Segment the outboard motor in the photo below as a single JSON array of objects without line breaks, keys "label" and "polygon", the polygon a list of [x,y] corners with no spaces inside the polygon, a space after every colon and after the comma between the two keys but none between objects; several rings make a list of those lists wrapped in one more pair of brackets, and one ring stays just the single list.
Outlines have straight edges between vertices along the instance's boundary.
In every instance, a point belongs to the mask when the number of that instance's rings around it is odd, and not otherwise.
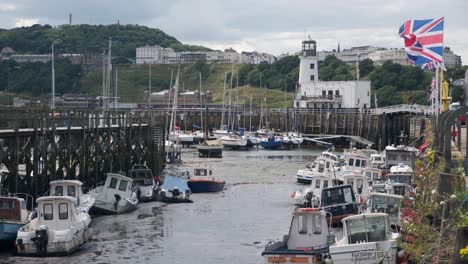
[{"label": "outboard motor", "polygon": [[312,207],[312,202],[313,194],[312,192],[308,192],[304,197],[304,206],[307,207]]},{"label": "outboard motor", "polygon": [[118,194],[113,195],[115,196],[114,210],[117,210],[117,206],[120,200],[121,200],[121,196]]},{"label": "outboard motor", "polygon": [[180,194],[180,192],[178,188],[179,187],[174,187],[173,192],[172,190],[172,194],[173,198],[177,198]]},{"label": "outboard motor", "polygon": [[47,226],[43,225],[42,225],[40,226],[39,226],[35,233],[36,233],[36,237],[32,238],[31,240],[35,243],[38,255],[43,256],[47,254],[48,236],[48,230]]}]

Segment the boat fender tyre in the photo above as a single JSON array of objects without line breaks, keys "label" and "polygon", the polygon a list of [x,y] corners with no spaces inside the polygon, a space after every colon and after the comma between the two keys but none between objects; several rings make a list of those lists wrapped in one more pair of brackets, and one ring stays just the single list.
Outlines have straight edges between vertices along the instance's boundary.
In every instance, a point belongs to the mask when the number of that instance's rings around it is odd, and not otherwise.
[{"label": "boat fender tyre", "polygon": [[308,192],[304,197],[305,200],[309,202],[311,202],[313,196],[312,192]]},{"label": "boat fender tyre", "polygon": [[41,226],[36,230],[35,234],[37,235],[33,238],[33,240],[36,246],[37,254],[40,256],[44,256],[47,254],[48,236],[48,230],[46,226]]},{"label": "boat fender tyre", "polygon": [[137,198],[139,200],[141,200],[141,191],[139,187],[136,192]]}]

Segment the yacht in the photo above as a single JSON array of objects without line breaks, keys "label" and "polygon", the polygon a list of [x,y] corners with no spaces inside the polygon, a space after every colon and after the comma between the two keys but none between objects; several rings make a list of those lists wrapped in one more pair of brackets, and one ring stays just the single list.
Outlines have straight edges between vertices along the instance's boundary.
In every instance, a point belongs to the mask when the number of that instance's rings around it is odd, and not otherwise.
[{"label": "yacht", "polygon": [[133,181],[132,179],[121,174],[112,173],[108,173],[105,181],[102,185],[98,185],[95,189],[90,190],[89,194],[93,196],[96,199],[94,207],[92,209],[99,212],[114,214],[118,214],[127,212],[136,209],[138,201],[137,197],[137,193],[133,191],[132,187]]},{"label": "yacht", "polygon": [[62,254],[70,254],[77,250],[84,244],[90,240],[92,236],[89,226],[91,219],[87,213],[81,211],[76,207],[77,199],[69,196],[45,196],[37,199],[37,217],[32,220],[18,230],[16,242],[16,247],[18,255],[38,255],[40,256]]}]

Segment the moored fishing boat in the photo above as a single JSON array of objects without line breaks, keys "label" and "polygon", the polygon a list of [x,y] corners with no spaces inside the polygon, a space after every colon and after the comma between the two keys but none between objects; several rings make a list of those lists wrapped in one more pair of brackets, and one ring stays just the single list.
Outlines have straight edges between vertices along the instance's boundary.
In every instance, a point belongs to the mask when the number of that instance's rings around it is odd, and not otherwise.
[{"label": "moored fishing boat", "polygon": [[93,206],[95,202],[95,198],[89,194],[83,194],[82,188],[83,182],[76,180],[58,180],[50,182],[50,196],[69,196],[77,199],[77,206],[78,210],[88,213]]},{"label": "moored fishing boat", "polygon": [[333,238],[329,232],[329,226],[326,219],[326,212],[313,208],[296,208],[293,213],[291,223],[288,234],[284,236],[282,241],[268,243],[262,253],[267,263],[282,263],[286,264],[301,263],[316,264],[323,262],[328,251],[329,244],[333,242]]},{"label": "moored fishing boat", "polygon": [[3,196],[5,197],[0,197],[0,242],[10,242],[15,240],[17,236],[18,229],[27,223],[30,219],[30,213],[27,209],[27,204],[25,199],[15,196],[7,197]]},{"label": "moored fishing boat", "polygon": [[132,189],[133,180],[123,175],[114,173],[108,173],[106,179],[103,185],[99,185],[94,189],[90,190],[89,194],[93,196],[96,199],[94,207],[92,208],[94,211],[112,214],[116,214],[123,213],[136,209],[138,201],[136,191],[135,193]]},{"label": "moored fishing boat", "polygon": [[223,145],[221,144],[219,140],[205,140],[204,142],[196,146],[197,149],[199,153],[199,157],[214,158],[222,158]]},{"label": "moored fishing boat", "polygon": [[339,224],[343,218],[353,215],[358,214],[359,210],[355,195],[352,186],[348,185],[344,185],[340,186],[336,186],[322,189],[320,208],[330,213],[332,218],[328,220],[333,224]]},{"label": "moored fishing boat", "polygon": [[190,188],[188,186],[187,182],[184,178],[173,176],[166,176],[160,190],[159,195],[159,200],[168,203],[176,203],[191,202],[190,198],[191,192]]},{"label": "moored fishing boat", "polygon": [[132,179],[135,186],[137,190],[137,196],[138,200],[145,201],[152,201],[156,200],[159,184],[158,182],[155,182],[152,171],[144,164],[134,164],[131,170],[129,170],[128,174]]},{"label": "moored fishing boat", "polygon": [[76,206],[77,202],[75,198],[68,196],[46,196],[37,199],[37,217],[19,229],[16,241],[16,245],[17,253],[21,255],[37,255],[42,256],[60,254],[70,254],[79,249],[79,247],[91,239],[92,233],[89,228],[91,220],[88,214],[79,210]]},{"label": "moored fishing boat", "polygon": [[397,263],[397,245],[396,241],[398,234],[390,231],[388,220],[388,215],[383,213],[366,213],[347,217],[342,220],[343,226],[343,238],[329,247],[330,255],[335,264],[359,263],[364,264],[387,263]]},{"label": "moored fishing boat", "polygon": [[214,180],[216,179],[212,175],[212,171],[205,168],[195,168],[192,175],[189,176],[188,185],[192,193],[218,192],[223,190],[225,185],[225,181]]}]

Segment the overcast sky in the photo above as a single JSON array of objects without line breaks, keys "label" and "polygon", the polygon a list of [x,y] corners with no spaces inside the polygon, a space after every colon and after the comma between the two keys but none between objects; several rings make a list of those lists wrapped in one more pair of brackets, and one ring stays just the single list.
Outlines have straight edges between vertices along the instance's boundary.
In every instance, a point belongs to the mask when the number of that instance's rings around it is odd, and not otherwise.
[{"label": "overcast sky", "polygon": [[11,28],[31,25],[37,23],[55,26],[68,23],[69,13],[73,13],[73,24],[113,24],[119,20],[121,24],[137,24],[158,28],[175,37],[185,44],[197,44],[216,49],[232,47],[238,51],[258,51],[271,53],[277,55],[288,52],[293,53],[300,50],[300,42],[308,36],[317,41],[319,50],[328,50],[335,49],[339,41],[342,49],[354,46],[368,45],[382,47],[403,47],[403,41],[397,34],[400,24],[409,19],[423,19],[445,17],[445,46],[451,47],[455,53],[461,55],[463,64],[468,64],[468,0],[407,0],[240,0],[235,1],[219,0],[135,0],[131,1],[115,0],[0,0],[0,28]]}]

